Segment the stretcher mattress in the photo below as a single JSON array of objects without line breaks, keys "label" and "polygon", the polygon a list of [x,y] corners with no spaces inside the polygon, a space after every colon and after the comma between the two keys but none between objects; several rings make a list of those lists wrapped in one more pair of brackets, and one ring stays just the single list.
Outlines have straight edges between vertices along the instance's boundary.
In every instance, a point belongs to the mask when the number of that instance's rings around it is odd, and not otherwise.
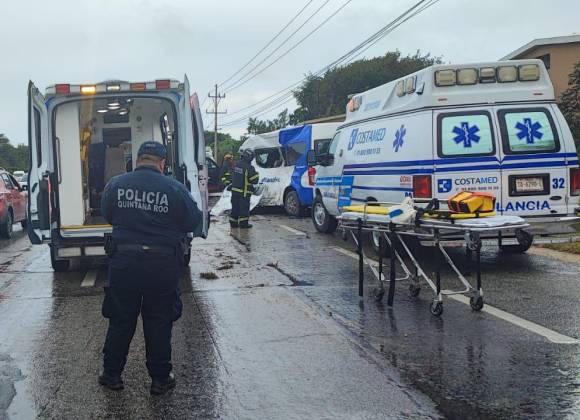
[{"label": "stretcher mattress", "polygon": [[[427,218],[420,220],[420,226],[429,227],[442,227],[440,228],[450,227],[470,229],[510,228],[515,228],[522,227],[527,225],[523,218],[516,216],[492,216],[492,217],[465,219],[449,220],[442,220]],[[362,214],[358,212],[346,212],[341,214],[340,219],[344,222],[357,222],[360,218],[365,224],[386,225],[392,222],[398,225],[397,218],[391,219],[388,215],[370,214]]]}]

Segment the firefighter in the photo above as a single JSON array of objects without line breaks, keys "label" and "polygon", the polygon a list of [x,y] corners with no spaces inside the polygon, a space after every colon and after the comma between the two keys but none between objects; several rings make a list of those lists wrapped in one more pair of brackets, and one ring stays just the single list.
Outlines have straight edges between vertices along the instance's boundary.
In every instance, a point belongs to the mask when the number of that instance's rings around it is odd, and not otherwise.
[{"label": "firefighter", "polygon": [[125,387],[121,378],[139,314],[142,318],[146,352],[146,365],[152,380],[150,391],[153,395],[164,394],[175,386],[175,378],[171,370],[171,336],[173,323],[181,316],[182,305],[178,287],[181,244],[187,233],[198,231],[203,224],[202,213],[184,185],[163,175],[167,153],[165,146],[157,142],[147,141],[139,148],[136,169],[132,172],[112,178],[105,188],[101,204],[103,217],[113,226],[112,236],[107,242],[106,249],[109,259],[109,285],[106,289],[102,310],[103,316],[110,320],[104,347],[104,369],[99,379],[100,384],[112,390],[121,390]]},{"label": "firefighter", "polygon": [[253,227],[249,224],[250,204],[250,198],[254,190],[254,185],[258,184],[259,175],[251,163],[255,156],[253,150],[244,150],[240,161],[233,167],[231,181],[232,188],[231,189],[232,194],[231,199],[232,209],[230,215],[230,224],[232,228],[238,227],[244,229]]},{"label": "firefighter", "polygon": [[226,187],[231,184],[231,174],[232,168],[236,165],[232,154],[228,153],[224,155],[222,166],[220,170],[220,175],[219,173],[221,183]]}]

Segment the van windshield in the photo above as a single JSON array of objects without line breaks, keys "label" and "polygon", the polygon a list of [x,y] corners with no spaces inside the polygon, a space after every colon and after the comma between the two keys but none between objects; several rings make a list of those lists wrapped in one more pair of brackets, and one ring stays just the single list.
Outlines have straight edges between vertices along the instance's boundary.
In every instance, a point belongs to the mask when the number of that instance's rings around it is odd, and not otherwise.
[{"label": "van windshield", "polygon": [[166,174],[174,173],[177,157],[177,122],[172,101],[156,98],[130,97],[116,97],[83,99],[60,104],[55,109],[53,132],[57,149],[57,163],[59,179],[59,196],[61,216],[61,225],[91,225],[105,223],[100,213],[100,199],[105,186],[112,177],[132,171],[135,166],[138,149],[143,142],[152,140],[165,144],[167,148]]}]

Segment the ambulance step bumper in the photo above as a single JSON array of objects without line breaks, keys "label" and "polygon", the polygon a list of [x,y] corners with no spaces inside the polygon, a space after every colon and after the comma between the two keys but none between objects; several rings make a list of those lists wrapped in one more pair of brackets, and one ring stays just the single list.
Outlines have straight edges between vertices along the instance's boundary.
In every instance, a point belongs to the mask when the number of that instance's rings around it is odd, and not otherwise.
[{"label": "ambulance step bumper", "polygon": [[527,223],[531,226],[525,229],[527,232],[538,235],[548,235],[567,234],[571,234],[580,232],[580,216],[574,215],[567,216],[545,217],[539,217],[525,218]]}]

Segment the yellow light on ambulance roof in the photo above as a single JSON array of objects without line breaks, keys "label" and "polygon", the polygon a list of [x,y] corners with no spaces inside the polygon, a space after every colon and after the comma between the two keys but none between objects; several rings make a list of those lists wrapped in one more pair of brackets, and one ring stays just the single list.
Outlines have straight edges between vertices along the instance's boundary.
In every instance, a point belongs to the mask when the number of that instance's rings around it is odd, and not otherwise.
[{"label": "yellow light on ambulance roof", "polygon": [[405,79],[405,90],[407,94],[411,94],[415,91],[416,85],[416,76],[415,76]]},{"label": "yellow light on ambulance roof", "polygon": [[478,73],[477,69],[473,68],[465,68],[457,70],[457,85],[472,85],[477,83],[478,77]]},{"label": "yellow light on ambulance roof", "polygon": [[445,70],[439,70],[435,72],[435,82],[436,86],[440,87],[445,86],[451,86],[456,84],[456,74],[455,70],[451,69]]},{"label": "yellow light on ambulance roof", "polygon": [[81,94],[84,95],[94,95],[96,92],[96,85],[81,85],[80,90]]},{"label": "yellow light on ambulance roof", "polygon": [[535,81],[539,80],[540,76],[540,70],[538,64],[528,64],[524,65],[520,65],[518,69],[519,77],[519,81]]},{"label": "yellow light on ambulance roof", "polygon": [[401,97],[405,95],[405,84],[404,80],[399,80],[401,81],[397,82],[395,89],[396,91],[396,95],[399,97]]},{"label": "yellow light on ambulance roof", "polygon": [[495,67],[483,67],[479,69],[479,82],[482,83],[492,83],[496,82],[496,71]]},{"label": "yellow light on ambulance roof", "polygon": [[518,78],[517,66],[500,66],[497,70],[497,74],[498,82],[504,83],[507,82],[516,82]]}]

